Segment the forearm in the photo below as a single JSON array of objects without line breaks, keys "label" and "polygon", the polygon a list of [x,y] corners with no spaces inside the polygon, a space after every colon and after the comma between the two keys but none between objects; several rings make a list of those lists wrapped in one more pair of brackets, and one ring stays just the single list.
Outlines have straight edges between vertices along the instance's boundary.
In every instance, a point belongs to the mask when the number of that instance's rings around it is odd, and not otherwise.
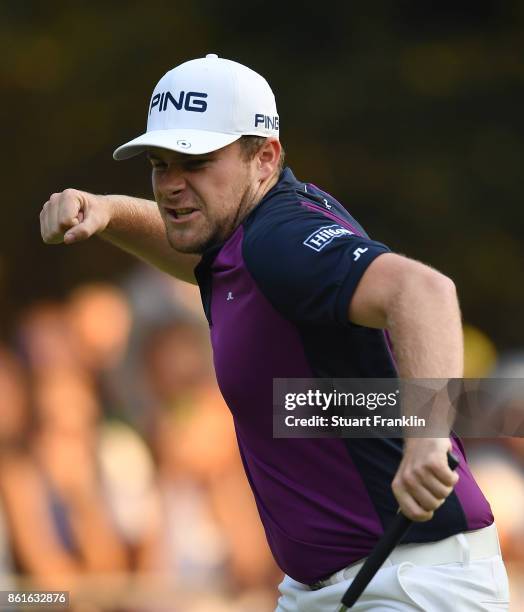
[{"label": "forearm", "polygon": [[155,202],[147,200],[120,195],[109,195],[104,197],[111,209],[111,217],[106,229],[98,234],[103,239],[171,275],[193,283],[195,282],[192,270],[198,262],[199,257],[177,253],[170,245],[167,239],[165,227]]},{"label": "forearm", "polygon": [[68,501],[70,526],[82,560],[84,572],[111,572],[126,571],[129,565],[128,554],[125,543],[119,536],[106,508],[105,500],[95,491],[76,495]]}]

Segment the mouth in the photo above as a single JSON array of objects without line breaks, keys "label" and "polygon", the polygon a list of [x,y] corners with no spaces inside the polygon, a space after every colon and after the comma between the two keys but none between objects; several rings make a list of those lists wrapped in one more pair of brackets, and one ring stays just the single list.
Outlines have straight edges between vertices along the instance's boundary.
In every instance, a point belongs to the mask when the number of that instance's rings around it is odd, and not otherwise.
[{"label": "mouth", "polygon": [[200,212],[199,210],[194,208],[188,207],[174,209],[170,208],[165,208],[166,215],[168,216],[170,220],[176,223],[182,223],[190,221],[194,219]]}]

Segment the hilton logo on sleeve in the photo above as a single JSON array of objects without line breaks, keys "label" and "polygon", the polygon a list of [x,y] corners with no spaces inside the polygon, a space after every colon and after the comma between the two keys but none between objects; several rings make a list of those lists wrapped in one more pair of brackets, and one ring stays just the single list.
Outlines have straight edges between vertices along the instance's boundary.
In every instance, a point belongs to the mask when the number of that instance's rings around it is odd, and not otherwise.
[{"label": "hilton logo on sleeve", "polygon": [[336,238],[354,235],[354,233],[347,229],[337,224],[333,224],[333,225],[321,227],[309,236],[303,243],[306,246],[318,252],[319,252]]}]

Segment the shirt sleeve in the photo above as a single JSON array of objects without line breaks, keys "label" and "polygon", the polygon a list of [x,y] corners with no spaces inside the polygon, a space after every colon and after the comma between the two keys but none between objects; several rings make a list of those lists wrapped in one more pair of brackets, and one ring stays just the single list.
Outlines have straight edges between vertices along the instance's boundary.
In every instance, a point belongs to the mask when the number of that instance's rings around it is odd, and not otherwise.
[{"label": "shirt sleeve", "polygon": [[386,246],[367,237],[358,235],[343,222],[337,223],[319,213],[302,213],[276,223],[268,224],[255,235],[247,237],[244,243],[243,254],[246,265],[256,284],[273,306],[288,319],[299,322],[348,325],[348,307],[353,294],[365,270],[376,257],[390,251]]}]

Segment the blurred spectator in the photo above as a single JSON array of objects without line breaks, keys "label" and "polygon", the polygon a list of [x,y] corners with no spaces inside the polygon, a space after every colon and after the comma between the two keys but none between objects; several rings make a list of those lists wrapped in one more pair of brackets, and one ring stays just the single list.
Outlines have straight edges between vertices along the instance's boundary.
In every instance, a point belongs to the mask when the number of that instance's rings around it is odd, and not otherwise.
[{"label": "blurred spectator", "polygon": [[85,573],[108,572],[121,572],[129,567],[127,550],[115,527],[109,512],[106,498],[101,486],[96,461],[96,430],[98,415],[98,406],[88,382],[69,370],[43,373],[36,379],[34,392],[35,426],[31,435],[27,432],[25,440],[31,443],[3,456],[2,487],[14,553],[20,569],[46,587],[74,584],[75,578]]},{"label": "blurred spectator", "polygon": [[117,416],[125,420],[128,418],[124,382],[118,378],[118,368],[127,348],[132,322],[130,307],[124,293],[115,286],[107,283],[89,283],[77,287],[69,294],[66,304],[67,324],[73,339],[78,362],[83,371],[89,375],[96,386],[96,391],[103,414],[107,416]]},{"label": "blurred spectator", "polygon": [[17,339],[22,355],[26,361],[31,373],[40,374],[57,369],[75,368],[79,367],[78,355],[71,330],[68,324],[67,310],[62,303],[49,301],[39,301],[22,311],[19,319]]},{"label": "blurred spectator", "polygon": [[147,384],[152,397],[160,406],[173,407],[174,402],[182,402],[185,396],[211,384],[216,385],[212,368],[211,353],[206,331],[203,326],[187,318],[169,320],[151,329],[144,343],[144,359],[143,366]]},{"label": "blurred spectator", "polygon": [[175,318],[191,318],[206,324],[205,316],[202,310],[199,290],[197,286],[172,277],[142,262],[135,262],[131,272],[124,280],[123,287],[129,301],[134,319],[138,324],[134,331],[140,331],[159,321],[165,321]]},{"label": "blurred spectator", "polygon": [[168,529],[163,551],[166,568],[188,581],[204,583],[219,579],[236,588],[263,588],[275,584],[279,571],[272,560],[246,479],[239,458],[231,416],[212,378],[209,346],[202,326],[190,320],[176,320],[153,331],[144,348],[145,370],[155,417],[153,443],[158,462]]},{"label": "blurred spectator", "polygon": [[[502,354],[491,374],[495,378],[504,379],[500,401],[513,426],[515,432],[522,436],[524,429],[524,351],[510,351]],[[524,437],[506,437],[498,441],[509,450],[520,468],[524,473]]]},{"label": "blurred spectator", "polygon": [[162,521],[161,500],[155,467],[150,451],[140,436],[127,424],[117,421],[107,421],[100,427],[98,449],[98,455],[101,477],[107,500],[119,532],[124,539],[131,553],[133,571],[152,572],[159,570],[156,545],[164,537],[164,526]]},{"label": "blurred spectator", "polygon": [[127,345],[131,324],[131,314],[125,295],[114,286],[106,283],[93,283],[79,286],[71,292],[68,301],[68,316],[77,351],[82,365],[89,371],[97,372],[113,368],[120,360]]},{"label": "blurred spectator", "polygon": [[0,453],[9,451],[12,447],[24,447],[27,443],[27,435],[30,419],[28,409],[27,387],[28,381],[25,371],[16,356],[5,347],[0,346]]},{"label": "blurred spectator", "polygon": [[[473,451],[468,452],[470,466],[477,482],[489,501],[496,521],[503,557],[507,567],[510,585],[511,601],[511,611],[518,612],[524,609],[524,586],[522,582],[522,572],[524,568],[524,556],[523,552],[524,534],[524,515],[522,511],[524,507],[524,472],[523,465],[518,465],[511,453],[505,450],[496,440],[489,442],[485,441],[482,445],[476,445]],[[508,504],[508,495],[512,497]]]},{"label": "blurred spectator", "polygon": [[148,342],[148,338],[155,330],[176,319],[189,319],[207,325],[201,308],[199,291],[197,287],[171,277],[150,266],[137,262],[130,273],[124,280],[122,286],[127,298],[133,320],[127,349],[120,363],[112,374],[113,384],[117,386],[122,403],[125,418],[132,423],[141,431],[148,431],[148,414],[151,408],[150,393],[143,375],[144,362],[142,356],[143,346]]},{"label": "blurred spectator", "polygon": [[[521,578],[524,567],[524,515],[522,511],[524,504],[524,439],[517,437],[498,437],[490,440],[482,439],[470,439],[465,441],[468,452],[468,460],[477,481],[490,503],[498,529],[503,556],[507,567],[510,584],[511,600],[511,610],[516,612],[524,609],[524,585]],[[524,374],[524,353],[520,351],[501,354],[494,364],[494,349],[483,339],[477,346],[481,355],[491,354],[491,370],[482,373],[494,378],[506,379],[500,388],[501,393],[493,407],[494,416],[498,411],[505,411],[504,422],[524,423],[524,398],[522,394]]]},{"label": "blurred spectator", "polygon": [[[469,453],[469,462],[473,469],[478,483],[489,501],[496,520],[499,535],[504,552],[505,560],[509,561],[522,558],[522,544],[524,540],[524,514],[522,510],[524,506],[524,470],[518,464],[509,452],[499,445],[486,443]],[[507,492],[511,490],[512,504],[507,503]]]},{"label": "blurred spectator", "polygon": [[0,347],[0,576],[2,580],[3,588],[7,588],[9,577],[15,570],[11,547],[11,536],[6,514],[5,499],[3,492],[4,470],[9,468],[11,454],[17,454],[24,447],[26,442],[25,435],[28,429],[27,399],[25,389],[26,380],[21,366],[13,355],[5,347]]}]

